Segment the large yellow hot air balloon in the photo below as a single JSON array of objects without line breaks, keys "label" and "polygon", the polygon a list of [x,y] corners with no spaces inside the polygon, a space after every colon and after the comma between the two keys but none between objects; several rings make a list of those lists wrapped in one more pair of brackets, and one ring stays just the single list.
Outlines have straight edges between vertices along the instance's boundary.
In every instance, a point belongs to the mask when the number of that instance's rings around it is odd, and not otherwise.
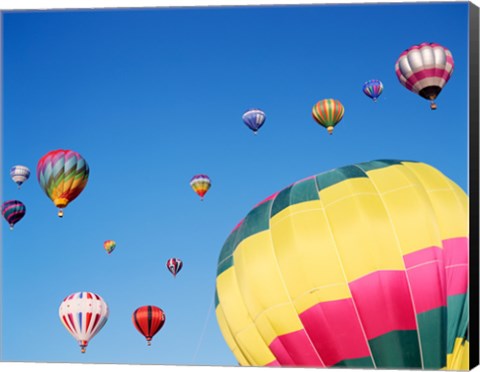
[{"label": "large yellow hot air balloon", "polygon": [[468,369],[469,342],[467,338],[468,316],[468,198],[462,189],[438,170],[424,163],[409,161],[379,160],[339,168],[300,181],[271,196],[251,210],[228,237],[220,254],[216,282],[216,316],[223,336],[240,364],[246,366],[297,366],[379,368]]}]

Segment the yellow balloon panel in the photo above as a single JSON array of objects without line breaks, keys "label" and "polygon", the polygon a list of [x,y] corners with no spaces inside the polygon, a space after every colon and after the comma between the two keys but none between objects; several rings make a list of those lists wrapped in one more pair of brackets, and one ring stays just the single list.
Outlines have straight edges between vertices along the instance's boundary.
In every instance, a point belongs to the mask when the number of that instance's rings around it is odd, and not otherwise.
[{"label": "yellow balloon panel", "polygon": [[[267,310],[273,307],[282,307],[283,311],[282,315],[279,320],[279,327],[283,327],[283,331],[290,331],[301,329],[302,325],[298,319],[291,303],[291,299],[281,275],[276,257],[273,248],[271,236],[269,230],[255,234],[241,242],[234,253],[235,271],[238,279],[239,287],[242,297],[251,317],[256,320],[263,313]],[[275,334],[266,334],[267,343],[271,342],[272,338]],[[288,303],[288,309],[282,306]],[[264,326],[264,330],[269,328]]]},{"label": "yellow balloon panel", "polygon": [[[234,268],[232,267],[217,277],[217,292],[219,303],[216,310],[217,316],[220,316],[221,322],[220,326],[222,333],[226,335],[227,343],[233,352],[238,348],[242,352],[234,352],[235,355],[241,354],[240,359],[236,359],[242,363],[247,360],[249,365],[265,365],[275,358],[257,329],[254,325],[254,321],[246,308],[242,297],[240,293]],[[253,352],[250,350],[253,346]]]},{"label": "yellow balloon panel", "polygon": [[326,206],[326,215],[332,230],[338,252],[348,281],[350,282],[377,270],[404,270],[404,265],[395,234],[387,213],[380,197],[375,192],[366,192],[366,190],[375,190],[367,178],[358,178],[344,181],[349,187],[343,187],[344,191],[343,197],[332,198],[332,193],[320,191],[320,196]]},{"label": "yellow balloon panel", "polygon": [[222,308],[218,305],[215,311],[218,323],[222,334],[227,344],[236,358],[240,365],[249,365],[249,363],[243,354],[241,349],[237,345],[234,337],[232,334],[227,322],[226,322]]},{"label": "yellow balloon panel", "polygon": [[[270,230],[276,257],[286,286],[298,311],[306,310],[318,302],[329,301],[351,297],[346,278],[336,248],[334,238],[327,220],[323,204],[320,199],[291,206],[272,217]],[[292,245],[298,248],[292,251]]]}]

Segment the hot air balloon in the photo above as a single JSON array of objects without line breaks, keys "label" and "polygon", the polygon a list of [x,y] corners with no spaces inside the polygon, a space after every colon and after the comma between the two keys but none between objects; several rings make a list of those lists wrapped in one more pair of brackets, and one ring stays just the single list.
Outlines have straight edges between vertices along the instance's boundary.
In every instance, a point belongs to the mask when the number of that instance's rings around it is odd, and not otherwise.
[{"label": "hot air balloon", "polygon": [[299,181],[269,197],[252,209],[227,238],[219,255],[216,282],[215,304],[218,323],[225,340],[242,366],[275,366],[336,367],[374,369],[468,369],[469,342],[466,337],[469,315],[468,300],[469,198],[462,189],[438,170],[422,162],[390,160],[377,160],[339,168]]},{"label": "hot air balloon", "polygon": [[10,225],[10,230],[13,230],[15,224],[19,221],[25,216],[26,212],[26,208],[24,204],[20,201],[16,200],[10,200],[2,203],[2,214],[5,219]]},{"label": "hot air balloon", "polygon": [[369,97],[375,102],[377,101],[378,97],[382,94],[383,90],[383,83],[379,80],[373,79],[364,83],[362,88],[364,93]]},{"label": "hot air balloon", "polygon": [[437,106],[434,101],[450,78],[454,68],[454,61],[450,50],[436,43],[425,43],[419,45],[415,45],[404,51],[397,60],[395,66],[395,71],[400,83],[408,89],[426,99],[431,101],[431,109],[435,110]]},{"label": "hot air balloon", "polygon": [[59,209],[58,216],[63,218],[63,209],[81,193],[87,184],[89,173],[89,166],[83,157],[75,151],[67,150],[54,150],[43,156],[39,161],[37,167],[37,178],[42,188],[47,195]]},{"label": "hot air balloon", "polygon": [[18,189],[20,189],[21,185],[28,179],[30,175],[30,171],[28,167],[21,165],[15,165],[17,166],[13,166],[10,170],[10,175],[13,181],[18,184]]},{"label": "hot air balloon", "polygon": [[163,326],[165,322],[165,315],[162,309],[158,307],[152,305],[148,305],[137,308],[134,312],[132,316],[132,321],[136,329],[145,337],[147,341],[147,345],[150,346],[153,337]]},{"label": "hot air balloon", "polygon": [[342,104],[337,100],[333,99],[324,99],[315,104],[312,110],[312,115],[316,122],[321,125],[327,128],[329,134],[332,134],[335,126],[342,120],[344,113],[344,108]]},{"label": "hot air balloon", "polygon": [[116,247],[116,242],[112,240],[106,240],[104,243],[104,248],[109,255]]},{"label": "hot air balloon", "polygon": [[249,109],[243,114],[242,119],[249,129],[250,128],[256,135],[258,130],[262,127],[266,119],[266,115],[265,114],[262,110],[256,109]]},{"label": "hot air balloon", "polygon": [[91,292],[78,292],[70,295],[64,299],[59,308],[59,316],[62,323],[68,331],[78,342],[83,354],[90,341],[102,328],[108,320],[109,312],[108,306],[100,296]]},{"label": "hot air balloon", "polygon": [[193,177],[190,181],[190,185],[195,192],[199,195],[202,201],[205,195],[210,188],[211,186],[211,181],[209,177],[207,175],[203,174],[198,174]]},{"label": "hot air balloon", "polygon": [[173,275],[175,278],[176,276],[176,274],[182,269],[183,265],[183,261],[177,258],[170,258],[169,260],[168,258],[166,265],[168,269]]}]

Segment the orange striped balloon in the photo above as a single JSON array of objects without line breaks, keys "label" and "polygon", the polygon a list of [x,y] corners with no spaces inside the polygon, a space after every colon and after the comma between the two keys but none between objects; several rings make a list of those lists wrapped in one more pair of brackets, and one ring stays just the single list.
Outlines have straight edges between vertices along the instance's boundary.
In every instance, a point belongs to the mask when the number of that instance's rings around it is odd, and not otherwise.
[{"label": "orange striped balloon", "polygon": [[332,134],[334,126],[335,126],[342,120],[344,113],[344,107],[338,100],[332,99],[325,99],[320,101],[315,104],[312,110],[312,115],[316,122],[324,127],[328,130],[329,134]]}]

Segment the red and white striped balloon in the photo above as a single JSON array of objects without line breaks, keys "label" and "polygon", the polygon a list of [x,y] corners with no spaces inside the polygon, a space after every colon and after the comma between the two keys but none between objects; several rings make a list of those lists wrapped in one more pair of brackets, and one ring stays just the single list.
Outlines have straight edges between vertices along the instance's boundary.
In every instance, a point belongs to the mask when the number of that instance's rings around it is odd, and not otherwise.
[{"label": "red and white striped balloon", "polygon": [[78,342],[82,353],[84,353],[89,342],[102,328],[108,320],[109,312],[108,306],[100,296],[91,292],[77,292],[66,297],[61,304],[59,310],[59,315],[63,324],[68,331]]}]

